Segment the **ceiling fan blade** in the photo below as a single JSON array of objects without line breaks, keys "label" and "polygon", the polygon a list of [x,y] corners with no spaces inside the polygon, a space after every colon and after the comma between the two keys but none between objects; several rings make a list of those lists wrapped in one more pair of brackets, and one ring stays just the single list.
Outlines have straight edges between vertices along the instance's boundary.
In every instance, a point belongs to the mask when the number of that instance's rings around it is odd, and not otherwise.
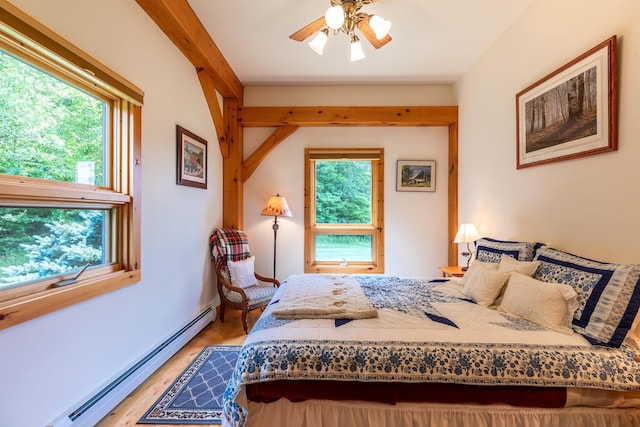
[{"label": "ceiling fan blade", "polygon": [[377,49],[383,46],[392,40],[391,36],[387,35],[381,39],[377,39],[376,35],[369,23],[367,19],[363,19],[359,22],[358,27],[359,29],[368,41]]},{"label": "ceiling fan blade", "polygon": [[289,36],[290,39],[302,42],[304,40],[313,34],[317,32],[326,27],[326,23],[324,15],[316,20],[294,33]]}]

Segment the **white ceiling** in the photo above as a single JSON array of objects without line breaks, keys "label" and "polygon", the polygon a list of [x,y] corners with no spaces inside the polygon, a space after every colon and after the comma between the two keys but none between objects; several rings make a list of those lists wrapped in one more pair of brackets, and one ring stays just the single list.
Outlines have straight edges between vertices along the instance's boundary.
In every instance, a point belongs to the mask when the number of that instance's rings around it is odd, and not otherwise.
[{"label": "white ceiling", "polygon": [[357,62],[349,62],[349,42],[346,34],[331,35],[322,56],[317,55],[306,44],[312,37],[301,43],[288,39],[289,35],[323,15],[331,0],[187,0],[241,81],[245,85],[274,84],[313,84],[368,83],[413,84],[445,83],[454,81],[462,75],[500,35],[535,0],[380,0],[362,7],[361,12],[378,14],[392,22],[390,34],[394,40],[377,50],[361,37],[366,58]]}]

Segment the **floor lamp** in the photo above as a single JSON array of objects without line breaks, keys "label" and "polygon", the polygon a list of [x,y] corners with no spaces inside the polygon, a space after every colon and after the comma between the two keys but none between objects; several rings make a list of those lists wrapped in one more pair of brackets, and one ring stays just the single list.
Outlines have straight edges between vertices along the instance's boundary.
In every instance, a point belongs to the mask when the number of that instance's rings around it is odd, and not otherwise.
[{"label": "floor lamp", "polygon": [[277,218],[280,217],[293,217],[284,197],[278,194],[270,197],[265,207],[261,213],[261,215],[274,217],[273,227],[274,235],[273,260],[273,278],[276,279],[276,247],[277,233],[279,226]]}]

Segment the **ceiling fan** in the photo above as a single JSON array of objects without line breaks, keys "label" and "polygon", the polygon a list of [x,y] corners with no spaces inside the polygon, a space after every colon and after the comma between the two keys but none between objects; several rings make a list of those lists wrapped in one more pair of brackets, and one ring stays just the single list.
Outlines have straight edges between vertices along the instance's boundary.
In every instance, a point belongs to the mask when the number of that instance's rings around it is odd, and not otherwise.
[{"label": "ceiling fan", "polygon": [[315,38],[308,45],[321,56],[328,37],[330,29],[335,34],[342,32],[350,38],[351,46],[351,61],[356,61],[365,57],[358,37],[355,33],[356,28],[377,50],[392,40],[389,34],[391,23],[378,15],[359,12],[363,5],[372,3],[378,0],[331,0],[331,5],[323,16],[312,22],[289,36],[293,40],[302,42],[313,34],[317,33]]}]

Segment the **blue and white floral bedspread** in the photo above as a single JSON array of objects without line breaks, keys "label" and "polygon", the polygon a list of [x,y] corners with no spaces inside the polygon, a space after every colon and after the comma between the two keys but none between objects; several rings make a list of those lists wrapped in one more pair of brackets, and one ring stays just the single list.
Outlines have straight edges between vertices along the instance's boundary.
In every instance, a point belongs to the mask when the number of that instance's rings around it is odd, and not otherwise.
[{"label": "blue and white floral bedspread", "polygon": [[460,284],[455,281],[412,279],[384,276],[357,276],[364,292],[379,313],[379,317],[340,323],[330,319],[277,320],[270,315],[271,307],[277,305],[278,293],[253,328],[244,345],[225,394],[224,413],[230,425],[245,425],[247,403],[243,385],[258,382],[280,379],[409,382],[430,382],[476,384],[500,384],[594,388],[624,391],[640,391],[640,363],[634,360],[640,349],[624,345],[618,349],[592,346],[578,334],[566,335],[551,331],[522,319],[476,305],[460,293]]}]

